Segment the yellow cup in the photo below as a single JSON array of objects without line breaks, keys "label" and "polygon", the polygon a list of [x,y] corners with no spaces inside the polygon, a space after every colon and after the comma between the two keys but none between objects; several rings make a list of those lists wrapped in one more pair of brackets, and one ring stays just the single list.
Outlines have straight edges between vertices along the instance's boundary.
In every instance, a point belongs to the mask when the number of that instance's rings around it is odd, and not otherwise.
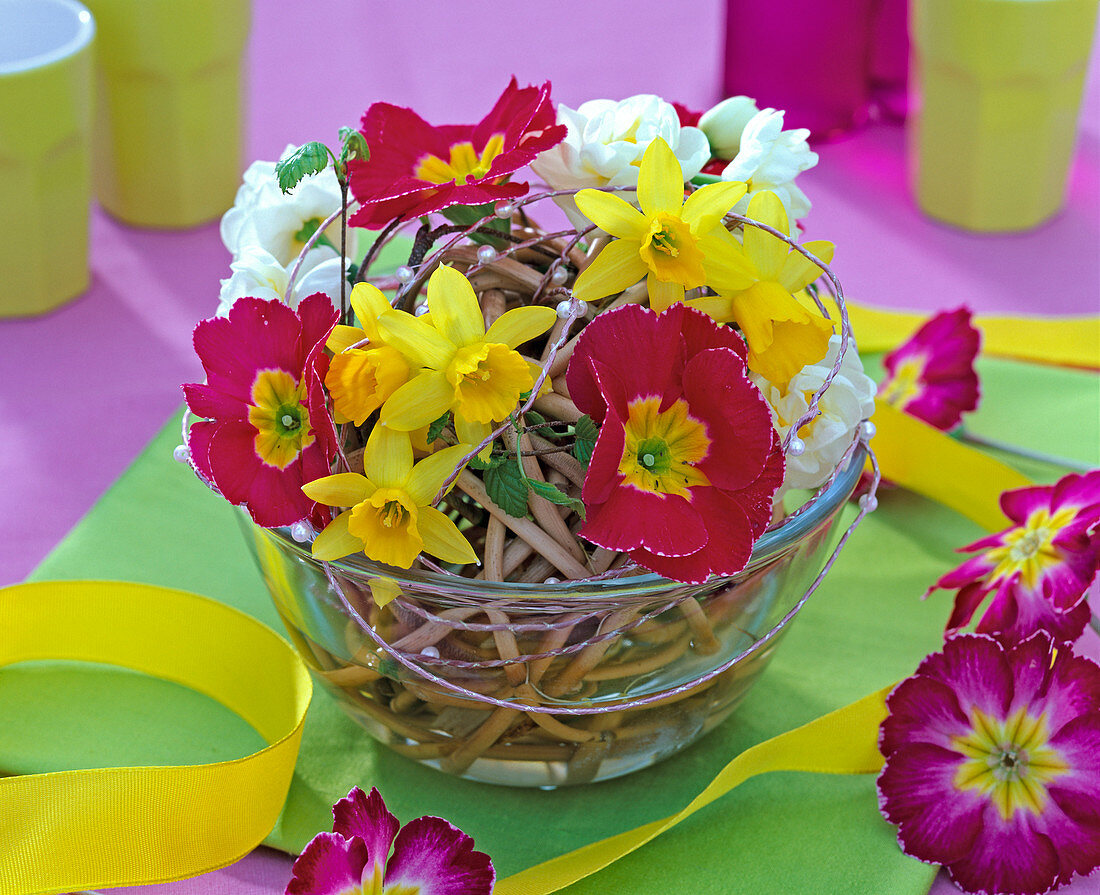
[{"label": "yellow cup", "polygon": [[46,312],[84,292],[89,282],[88,262],[89,180],[92,120],[92,50],[96,28],[88,10],[75,0],[0,0],[0,316],[28,316]]},{"label": "yellow cup", "polygon": [[917,113],[910,118],[910,157],[916,166],[911,176],[918,205],[930,217],[968,230],[991,232],[1019,231],[1034,227],[1057,213],[1064,203],[1068,169],[1074,147],[1078,114],[1097,14],[1098,0],[913,0],[910,23],[914,49],[912,82],[918,89]]},{"label": "yellow cup", "polygon": [[99,89],[95,145],[96,194],[101,205],[113,216],[131,225],[160,228],[187,228],[215,219],[231,206],[240,181],[243,143],[242,60],[250,19],[248,0],[86,0],[96,19],[99,32],[96,61]]}]

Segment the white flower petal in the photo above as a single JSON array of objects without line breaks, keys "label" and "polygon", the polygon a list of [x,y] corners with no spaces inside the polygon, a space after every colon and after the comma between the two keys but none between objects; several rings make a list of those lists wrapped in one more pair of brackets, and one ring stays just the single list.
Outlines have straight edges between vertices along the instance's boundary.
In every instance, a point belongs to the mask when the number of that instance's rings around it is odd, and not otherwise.
[{"label": "white flower petal", "polygon": [[724,100],[703,114],[700,119],[699,126],[709,141],[714,156],[721,159],[733,159],[739,151],[742,135],[750,119],[759,112],[754,100],[746,96],[735,96]]},{"label": "white flower petal", "polygon": [[[819,407],[821,414],[802,435],[806,448],[802,455],[786,457],[787,470],[783,490],[816,488],[827,479],[849,445],[860,422],[870,417],[874,409],[875,384],[864,372],[854,341],[850,341],[840,371],[821,400]],[[808,408],[807,396],[816,391],[835,362],[840,345],[840,336],[833,335],[825,358],[799,372],[784,389],[753,374],[753,378],[771,407],[781,437],[785,436],[790,427]]]}]

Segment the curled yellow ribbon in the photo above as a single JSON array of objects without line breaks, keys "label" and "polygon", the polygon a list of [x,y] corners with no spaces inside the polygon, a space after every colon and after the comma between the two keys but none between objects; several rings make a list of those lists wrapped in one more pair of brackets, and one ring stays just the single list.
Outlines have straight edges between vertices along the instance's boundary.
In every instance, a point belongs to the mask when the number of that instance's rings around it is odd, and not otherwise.
[{"label": "curled yellow ribbon", "polygon": [[194,876],[233,863],[256,847],[274,826],[287,796],[313,686],[306,668],[288,643],[260,622],[221,603],[189,593],[142,584],[84,581],[54,581],[19,585],[0,590],[0,667],[35,660],[73,660],[119,665],[186,686],[220,702],[251,724],[270,745],[258,752],[235,760],[196,765],[86,769],[0,778],[0,895],[43,895],[80,889],[154,883]]}]

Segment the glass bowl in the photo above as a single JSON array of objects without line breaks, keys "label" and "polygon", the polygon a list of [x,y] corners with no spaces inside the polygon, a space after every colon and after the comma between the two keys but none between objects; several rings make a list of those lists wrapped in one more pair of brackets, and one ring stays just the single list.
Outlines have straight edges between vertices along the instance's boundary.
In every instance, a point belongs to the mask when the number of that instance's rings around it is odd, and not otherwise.
[{"label": "glass bowl", "polygon": [[688,746],[727,718],[759,676],[832,551],[841,511],[858,483],[866,454],[861,447],[811,506],[760,537],[745,570],[690,586],[649,573],[585,582],[505,583],[386,567],[359,556],[324,565],[284,529],[262,529],[246,521],[247,536],[287,632],[318,681],[374,739],[406,757],[454,775],[496,784],[551,787],[610,779],[650,765]]}]

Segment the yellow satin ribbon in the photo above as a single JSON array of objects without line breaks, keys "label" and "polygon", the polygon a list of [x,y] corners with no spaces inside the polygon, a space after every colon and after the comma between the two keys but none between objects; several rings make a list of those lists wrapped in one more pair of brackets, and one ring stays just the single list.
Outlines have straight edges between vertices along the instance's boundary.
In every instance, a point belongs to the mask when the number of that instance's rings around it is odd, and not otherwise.
[{"label": "yellow satin ribbon", "polygon": [[286,642],[260,622],[221,603],[189,593],[147,585],[116,582],[58,581],[18,585],[0,590],[0,667],[20,662],[51,659],[87,661],[121,666],[187,686],[220,702],[246,720],[271,745],[240,759],[199,765],[75,770],[0,778],[0,895],[41,895],[83,889],[164,882],[196,875],[233,863],[256,847],[272,829],[282,808],[291,780],[313,685],[303,662]]},{"label": "yellow satin ribbon", "polygon": [[600,870],[647,843],[752,777],[772,771],[796,771],[837,774],[875,773],[881,769],[883,760],[877,745],[879,727],[886,714],[885,698],[892,688],[888,687],[799,727],[751,747],[727,764],[709,785],[682,810],[673,815],[599,841],[532,867],[499,881],[492,895],[548,895]]},{"label": "yellow satin ribbon", "polygon": [[999,508],[999,497],[1002,491],[1030,486],[1031,480],[1012,468],[876,398],[876,409],[872,421],[878,430],[871,442],[884,477],[895,483],[940,503],[967,517],[990,531],[999,531],[1011,524]]},{"label": "yellow satin ribbon", "polygon": [[[986,316],[978,313],[973,319],[975,326],[982,331],[982,353],[1038,363],[1090,368],[1100,367],[1100,316],[1086,316],[1067,318]],[[888,310],[845,301],[853,329],[862,354],[892,350],[909,338],[930,315]],[[835,304],[825,301],[830,314],[835,315]]]}]

